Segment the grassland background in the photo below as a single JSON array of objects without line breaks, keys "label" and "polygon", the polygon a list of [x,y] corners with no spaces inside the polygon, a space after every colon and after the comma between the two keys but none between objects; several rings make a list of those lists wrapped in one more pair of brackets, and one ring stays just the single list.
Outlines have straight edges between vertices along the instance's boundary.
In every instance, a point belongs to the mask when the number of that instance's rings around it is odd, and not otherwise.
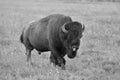
[{"label": "grassland background", "polygon": [[[104,0],[106,2],[98,2],[94,0],[89,1],[77,0],[0,0],[0,80],[120,80],[120,3],[116,2],[112,3],[113,2],[107,2]],[[33,61],[35,65],[33,66],[28,66],[26,59],[25,50],[24,46],[20,43],[19,38],[23,27],[28,26],[28,23],[33,20],[38,20],[41,18],[54,13],[59,13],[71,16],[73,20],[83,22],[86,26],[83,38],[81,40],[81,44],[76,58],[71,60],[66,57],[67,62],[65,71],[56,68],[50,64],[49,59],[50,52],[46,52],[39,56],[35,50],[32,53],[32,61]]]}]

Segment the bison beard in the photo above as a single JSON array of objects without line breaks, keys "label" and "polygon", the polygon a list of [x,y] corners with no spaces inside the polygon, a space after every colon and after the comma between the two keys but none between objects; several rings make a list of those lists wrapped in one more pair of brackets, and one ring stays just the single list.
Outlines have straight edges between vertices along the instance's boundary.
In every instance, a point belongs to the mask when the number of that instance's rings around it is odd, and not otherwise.
[{"label": "bison beard", "polygon": [[66,16],[58,14],[54,14],[49,16],[48,16],[38,21],[32,22],[28,27],[24,28],[23,33],[21,35],[21,39],[20,37],[21,42],[25,45],[26,49],[27,61],[31,62],[31,51],[34,49],[36,49],[39,53],[47,51],[51,51],[50,57],[50,61],[55,65],[57,65],[61,67],[63,69],[65,69],[65,65],[66,61],[65,62],[64,56],[66,55],[70,58],[74,58],[76,56],[78,48],[79,48],[80,38],[82,37],[82,33],[84,30],[84,25],[78,22],[73,22],[71,18],[68,16]]}]

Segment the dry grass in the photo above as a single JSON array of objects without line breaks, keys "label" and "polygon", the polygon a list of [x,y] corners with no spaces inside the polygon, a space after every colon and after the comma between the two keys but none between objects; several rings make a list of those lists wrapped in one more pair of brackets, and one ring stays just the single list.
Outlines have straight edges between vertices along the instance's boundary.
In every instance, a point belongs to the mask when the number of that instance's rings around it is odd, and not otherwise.
[{"label": "dry grass", "polygon": [[[70,2],[68,3],[63,1],[57,0],[59,1],[51,0],[53,1],[45,0],[1,0],[0,3],[0,80],[120,80],[120,26],[120,7],[119,3],[86,3]],[[83,38],[82,39],[80,48],[78,52],[78,56],[75,59],[71,60],[66,57],[65,57],[67,61],[66,70],[64,71],[56,67],[56,68],[50,64],[49,59],[49,52],[44,53],[40,56],[38,56],[37,52],[33,51],[32,55],[32,59],[35,65],[33,66],[28,66],[26,62],[25,49],[23,45],[19,42],[19,37],[21,33],[23,27],[28,25],[28,21],[29,22],[33,20],[37,20],[43,17],[54,13],[59,13],[71,16],[73,20],[77,20],[84,23],[86,27]]]}]

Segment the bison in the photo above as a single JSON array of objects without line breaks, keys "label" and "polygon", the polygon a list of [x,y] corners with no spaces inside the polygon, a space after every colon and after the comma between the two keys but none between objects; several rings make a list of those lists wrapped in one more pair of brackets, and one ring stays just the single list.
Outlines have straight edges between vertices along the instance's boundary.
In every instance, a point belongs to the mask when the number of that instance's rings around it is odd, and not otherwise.
[{"label": "bison", "polygon": [[27,61],[29,61],[30,63],[31,57],[31,51],[34,49],[36,49],[39,53],[47,51],[51,51],[50,58],[50,62],[54,63],[53,64],[58,66],[62,68],[63,69],[65,69],[65,65],[66,61],[65,62],[64,56],[66,55],[71,59],[75,57],[80,44],[80,40],[82,36],[82,34],[85,28],[85,26],[79,22],[75,21],[72,21],[71,17],[60,14],[52,14],[37,21],[31,22],[29,26],[24,28],[20,38],[20,40],[24,45],[26,49]]}]

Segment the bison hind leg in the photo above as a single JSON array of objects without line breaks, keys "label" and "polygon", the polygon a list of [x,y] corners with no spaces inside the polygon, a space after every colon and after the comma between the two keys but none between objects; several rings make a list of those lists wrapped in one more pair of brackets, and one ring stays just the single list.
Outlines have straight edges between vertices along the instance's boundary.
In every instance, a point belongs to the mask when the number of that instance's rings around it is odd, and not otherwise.
[{"label": "bison hind leg", "polygon": [[32,65],[33,64],[31,58],[31,51],[33,50],[29,49],[26,48],[26,53],[25,53],[27,57],[27,61],[29,65]]},{"label": "bison hind leg", "polygon": [[26,48],[26,53],[25,53],[27,56],[27,62],[31,61],[31,50],[27,49]]}]

